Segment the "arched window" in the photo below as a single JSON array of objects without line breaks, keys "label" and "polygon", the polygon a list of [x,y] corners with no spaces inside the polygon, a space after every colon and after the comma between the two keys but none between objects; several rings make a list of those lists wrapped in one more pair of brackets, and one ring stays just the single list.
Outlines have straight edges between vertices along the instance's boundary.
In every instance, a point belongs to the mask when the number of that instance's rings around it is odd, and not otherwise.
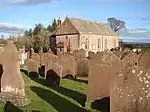
[{"label": "arched window", "polygon": [[98,48],[100,48],[100,39],[98,39]]},{"label": "arched window", "polygon": [[88,49],[89,47],[89,40],[87,38],[85,41],[85,49]]},{"label": "arched window", "polygon": [[105,39],[105,49],[107,49],[107,39]]}]

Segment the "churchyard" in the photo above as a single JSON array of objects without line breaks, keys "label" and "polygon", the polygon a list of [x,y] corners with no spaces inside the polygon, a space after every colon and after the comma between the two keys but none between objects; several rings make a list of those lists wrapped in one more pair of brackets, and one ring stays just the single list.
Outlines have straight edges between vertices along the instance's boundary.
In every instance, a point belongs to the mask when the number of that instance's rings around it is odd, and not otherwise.
[{"label": "churchyard", "polygon": [[[0,95],[1,103],[1,110],[7,111],[22,112],[110,112],[150,112],[150,92],[149,88],[150,74],[150,54],[148,51],[123,49],[123,50],[118,49],[106,50],[102,52],[89,52],[88,59],[85,55],[84,49],[76,50],[72,53],[68,54],[63,54],[58,51],[58,55],[54,55],[50,49],[47,53],[43,53],[41,49],[37,54],[32,48],[27,54],[24,52],[18,52],[12,42],[7,41],[0,49],[1,75],[1,91]],[[7,52],[11,47],[11,51]]]}]

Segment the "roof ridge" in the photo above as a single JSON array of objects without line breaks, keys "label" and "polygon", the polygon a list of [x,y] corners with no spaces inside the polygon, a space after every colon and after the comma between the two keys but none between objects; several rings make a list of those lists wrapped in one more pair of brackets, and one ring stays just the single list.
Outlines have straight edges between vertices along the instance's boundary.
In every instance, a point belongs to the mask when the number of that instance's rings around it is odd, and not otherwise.
[{"label": "roof ridge", "polygon": [[99,21],[94,20],[96,21],[92,20],[80,18],[70,17],[67,18],[72,19],[76,19],[86,21],[93,22],[101,24],[107,24],[107,23]]},{"label": "roof ridge", "polygon": [[94,34],[107,35],[114,36],[112,35],[117,35],[116,33],[112,31],[108,24],[103,22],[93,21],[87,19],[77,18],[71,17],[67,17],[68,19],[77,30],[79,33],[90,34]]}]

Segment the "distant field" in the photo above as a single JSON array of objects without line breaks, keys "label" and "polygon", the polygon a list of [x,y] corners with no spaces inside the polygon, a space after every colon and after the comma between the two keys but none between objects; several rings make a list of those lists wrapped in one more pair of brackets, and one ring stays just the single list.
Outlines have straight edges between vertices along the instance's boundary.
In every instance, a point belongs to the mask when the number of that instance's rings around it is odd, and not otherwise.
[{"label": "distant field", "polygon": [[[90,109],[86,110],[80,106],[83,104],[86,97],[86,92],[87,86],[86,81],[87,83],[87,79],[79,78],[80,79],[76,81],[69,79],[63,79],[61,82],[61,86],[60,88],[56,90],[49,87],[44,86],[43,84],[44,80],[42,79],[38,79],[35,81],[34,81],[27,76],[22,72],[23,77],[25,82],[26,94],[29,98],[31,101],[32,102],[28,105],[24,107],[19,108],[12,106],[6,107],[8,108],[4,111],[7,112],[101,112],[93,109]],[[0,103],[0,107],[2,108],[0,112],[3,112],[4,103]]]}]

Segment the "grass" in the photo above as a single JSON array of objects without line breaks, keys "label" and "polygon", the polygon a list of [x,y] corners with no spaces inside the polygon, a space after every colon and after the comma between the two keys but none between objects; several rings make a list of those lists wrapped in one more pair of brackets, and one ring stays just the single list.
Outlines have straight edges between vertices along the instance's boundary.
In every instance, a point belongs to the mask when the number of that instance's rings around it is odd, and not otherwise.
[{"label": "grass", "polygon": [[[31,101],[32,102],[28,105],[23,107],[17,107],[10,105],[7,106],[7,110],[6,108],[5,111],[6,112],[100,112],[100,111],[92,109],[89,109],[87,110],[80,106],[83,105],[86,97],[87,87],[86,81],[81,78],[80,78],[76,81],[69,79],[62,79],[61,83],[61,87],[60,87],[57,89],[51,88],[46,86],[41,82],[39,81],[45,81],[42,79],[33,80],[26,75],[22,72],[23,78],[24,78],[26,94],[29,98]],[[0,103],[0,112],[4,112],[4,106],[6,106],[4,103]]]}]

